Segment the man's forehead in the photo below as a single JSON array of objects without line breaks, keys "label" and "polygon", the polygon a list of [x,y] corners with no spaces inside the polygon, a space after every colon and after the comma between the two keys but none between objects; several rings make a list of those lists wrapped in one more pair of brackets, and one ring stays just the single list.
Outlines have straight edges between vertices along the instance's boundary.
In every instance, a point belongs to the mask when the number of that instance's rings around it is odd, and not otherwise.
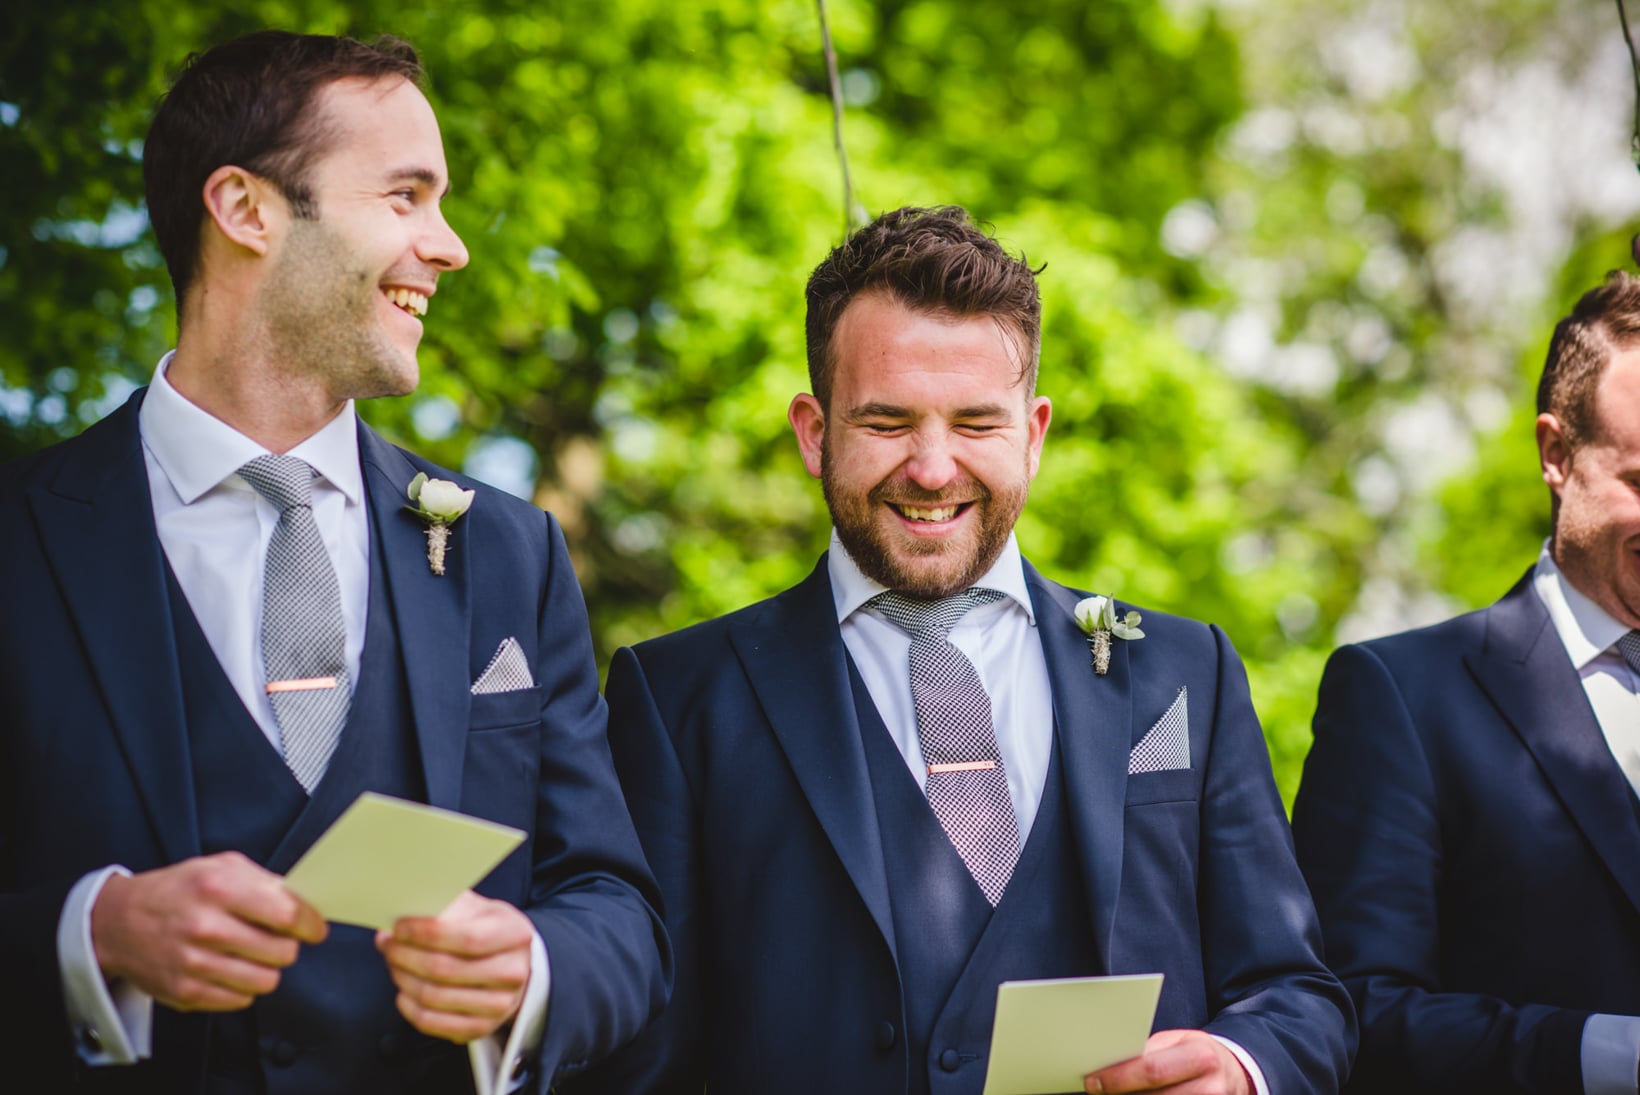
[{"label": "man's forehead", "polygon": [[310,118],[325,130],[338,134],[370,131],[380,124],[379,113],[390,100],[397,101],[406,96],[414,96],[403,101],[425,110],[429,121],[433,120],[432,109],[417,87],[401,76],[389,75],[376,78],[350,76],[333,80],[318,88],[309,107]]},{"label": "man's forehead", "polygon": [[425,101],[420,89],[405,77],[397,74],[387,74],[375,77],[357,76],[342,76],[323,84],[318,90],[317,101],[321,103],[329,101],[352,98],[374,99],[378,101],[405,89]]},{"label": "man's forehead", "polygon": [[397,74],[377,78],[347,77],[332,81],[320,89],[312,106],[319,158],[357,149],[368,149],[368,161],[384,181],[415,182],[445,191],[449,189],[441,135],[431,105],[416,85]]}]

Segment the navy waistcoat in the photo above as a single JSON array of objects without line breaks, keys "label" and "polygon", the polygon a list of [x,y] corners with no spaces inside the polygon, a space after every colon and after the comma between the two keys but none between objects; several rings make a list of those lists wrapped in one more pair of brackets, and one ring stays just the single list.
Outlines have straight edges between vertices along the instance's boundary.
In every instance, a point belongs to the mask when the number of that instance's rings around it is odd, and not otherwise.
[{"label": "navy waistcoat", "polygon": [[979,1095],[983,1087],[998,984],[1010,980],[1093,975],[1101,972],[1080,871],[1063,802],[1062,760],[1056,735],[1041,802],[1029,836],[1003,898],[993,911],[934,815],[851,661],[850,672],[882,840],[903,998],[906,1048],[909,1058],[907,1095]]},{"label": "navy waistcoat", "polygon": [[[348,721],[325,775],[309,798],[244,706],[217,661],[174,576],[167,575],[183,681],[185,717],[202,845],[206,854],[233,849],[283,874],[362,791],[370,790],[423,802],[427,797],[410,713],[406,678],[376,539],[372,537],[371,579],[365,641]],[[304,947],[296,964],[284,971],[278,989],[240,1013],[180,1015],[156,1006],[155,1053],[159,1057],[171,1039],[179,1047],[204,1045],[203,1090],[211,1095],[340,1095],[357,1092],[472,1092],[472,1079],[463,1048],[418,1034],[395,1010],[393,983],[367,929],[333,923],[323,945]]]}]

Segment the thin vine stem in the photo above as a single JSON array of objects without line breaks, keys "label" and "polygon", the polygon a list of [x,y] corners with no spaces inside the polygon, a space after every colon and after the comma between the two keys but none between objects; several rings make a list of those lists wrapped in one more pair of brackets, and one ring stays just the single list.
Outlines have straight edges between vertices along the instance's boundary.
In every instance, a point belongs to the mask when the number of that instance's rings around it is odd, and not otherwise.
[{"label": "thin vine stem", "polygon": [[844,236],[852,232],[857,223],[849,165],[843,134],[843,112],[844,106],[837,61],[829,26],[826,0],[816,0],[832,104],[834,145],[841,168],[843,190]]},{"label": "thin vine stem", "polygon": [[1635,91],[1634,123],[1631,140],[1631,154],[1637,166],[1640,167],[1640,55],[1637,51],[1627,17],[1625,0],[1616,0],[1622,29],[1631,60],[1631,70],[1633,75]]}]

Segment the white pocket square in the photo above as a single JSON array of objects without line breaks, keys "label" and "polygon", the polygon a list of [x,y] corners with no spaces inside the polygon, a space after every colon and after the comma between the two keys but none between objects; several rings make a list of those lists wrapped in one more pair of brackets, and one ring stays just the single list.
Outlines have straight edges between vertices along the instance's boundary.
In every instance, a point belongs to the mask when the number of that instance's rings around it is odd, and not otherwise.
[{"label": "white pocket square", "polygon": [[1190,767],[1188,723],[1187,689],[1181,686],[1174,703],[1131,749],[1128,774],[1134,774],[1185,769]]},{"label": "white pocket square", "polygon": [[507,692],[531,688],[535,683],[523,651],[516,638],[508,637],[501,644],[488,665],[471,687],[471,694],[480,695]]}]

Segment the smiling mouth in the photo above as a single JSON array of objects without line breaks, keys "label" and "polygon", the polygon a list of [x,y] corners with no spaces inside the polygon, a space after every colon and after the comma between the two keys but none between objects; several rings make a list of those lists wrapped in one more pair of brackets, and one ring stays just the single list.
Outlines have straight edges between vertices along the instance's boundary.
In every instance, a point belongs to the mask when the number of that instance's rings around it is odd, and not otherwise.
[{"label": "smiling mouth", "polygon": [[920,507],[889,503],[892,509],[903,518],[909,521],[920,523],[943,523],[952,520],[960,513],[967,509],[972,503],[962,503],[936,507]]},{"label": "smiling mouth", "polygon": [[426,314],[429,300],[428,296],[414,290],[400,287],[383,290],[384,294],[390,302],[408,314],[419,318]]}]

